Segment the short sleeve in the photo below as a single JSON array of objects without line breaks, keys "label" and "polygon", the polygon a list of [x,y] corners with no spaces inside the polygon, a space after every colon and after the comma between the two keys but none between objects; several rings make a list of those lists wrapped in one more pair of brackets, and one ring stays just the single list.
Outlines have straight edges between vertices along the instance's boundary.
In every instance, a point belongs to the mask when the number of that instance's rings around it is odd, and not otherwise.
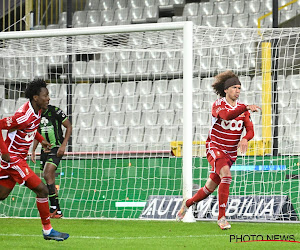
[{"label": "short sleeve", "polygon": [[66,115],[60,108],[56,107],[55,108],[55,116],[58,121],[62,123],[63,122],[67,119],[69,118],[66,116]]}]

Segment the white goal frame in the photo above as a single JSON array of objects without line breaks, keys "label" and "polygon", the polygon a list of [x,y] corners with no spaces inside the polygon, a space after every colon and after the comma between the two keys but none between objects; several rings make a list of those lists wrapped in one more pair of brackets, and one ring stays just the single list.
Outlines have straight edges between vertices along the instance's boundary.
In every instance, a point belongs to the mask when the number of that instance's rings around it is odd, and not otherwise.
[{"label": "white goal frame", "polygon": [[[126,33],[132,32],[153,31],[176,30],[183,30],[183,154],[182,158],[183,166],[183,177],[183,200],[192,197],[192,188],[193,184],[192,173],[192,145],[193,141],[192,126],[192,96],[193,68],[193,23],[189,21],[187,22],[162,23],[116,26],[112,26],[80,28],[58,29],[50,30],[4,32],[0,34],[0,39],[6,40],[13,39],[39,38],[52,37],[71,36],[90,35],[103,34]],[[191,208],[183,220],[186,222],[196,222],[192,213],[192,209]]]}]

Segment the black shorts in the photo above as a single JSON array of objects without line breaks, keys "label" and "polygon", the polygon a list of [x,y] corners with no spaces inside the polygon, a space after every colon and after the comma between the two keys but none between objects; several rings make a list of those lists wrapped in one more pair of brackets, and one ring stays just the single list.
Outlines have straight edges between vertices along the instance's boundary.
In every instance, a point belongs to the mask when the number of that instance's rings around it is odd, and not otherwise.
[{"label": "black shorts", "polygon": [[40,169],[43,170],[46,163],[49,163],[55,165],[57,170],[57,168],[58,166],[62,157],[57,157],[58,146],[54,148],[53,147],[49,153],[44,153],[44,151],[41,151],[40,162]]}]

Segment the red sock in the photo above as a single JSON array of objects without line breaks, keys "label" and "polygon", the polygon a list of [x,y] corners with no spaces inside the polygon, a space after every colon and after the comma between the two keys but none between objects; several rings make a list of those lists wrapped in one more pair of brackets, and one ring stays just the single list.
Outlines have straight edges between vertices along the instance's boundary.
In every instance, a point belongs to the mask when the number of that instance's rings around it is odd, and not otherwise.
[{"label": "red sock", "polygon": [[228,199],[229,193],[229,189],[232,179],[231,177],[223,177],[219,186],[218,192],[219,204],[219,212],[218,221],[221,217],[225,216],[225,212]]},{"label": "red sock", "polygon": [[213,191],[210,190],[205,186],[198,190],[198,191],[193,197],[186,201],[186,206],[189,207],[195,203],[200,201],[204,199],[210,195]]},{"label": "red sock", "polygon": [[48,198],[36,198],[36,202],[37,206],[41,219],[43,227],[44,230],[48,230],[52,228],[52,227],[50,223],[50,213],[49,209]]}]

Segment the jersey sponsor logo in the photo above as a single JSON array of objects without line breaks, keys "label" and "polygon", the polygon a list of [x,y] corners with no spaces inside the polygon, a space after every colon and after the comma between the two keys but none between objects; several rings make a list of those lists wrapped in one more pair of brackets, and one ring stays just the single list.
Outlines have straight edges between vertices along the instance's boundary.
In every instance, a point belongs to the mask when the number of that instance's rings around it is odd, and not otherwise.
[{"label": "jersey sponsor logo", "polygon": [[46,126],[49,122],[49,121],[46,117],[42,117],[41,122],[42,125]]},{"label": "jersey sponsor logo", "polygon": [[239,131],[243,129],[243,122],[242,120],[236,121],[238,120],[225,121],[227,120],[222,120],[221,125],[223,129],[228,129],[232,131],[236,131],[235,130]]},{"label": "jersey sponsor logo", "polygon": [[10,127],[11,126],[13,121],[12,122],[12,117],[7,117],[6,120],[7,127]]},{"label": "jersey sponsor logo", "polygon": [[34,139],[36,134],[36,130],[32,132],[26,134],[25,139],[27,142],[35,140]]}]

